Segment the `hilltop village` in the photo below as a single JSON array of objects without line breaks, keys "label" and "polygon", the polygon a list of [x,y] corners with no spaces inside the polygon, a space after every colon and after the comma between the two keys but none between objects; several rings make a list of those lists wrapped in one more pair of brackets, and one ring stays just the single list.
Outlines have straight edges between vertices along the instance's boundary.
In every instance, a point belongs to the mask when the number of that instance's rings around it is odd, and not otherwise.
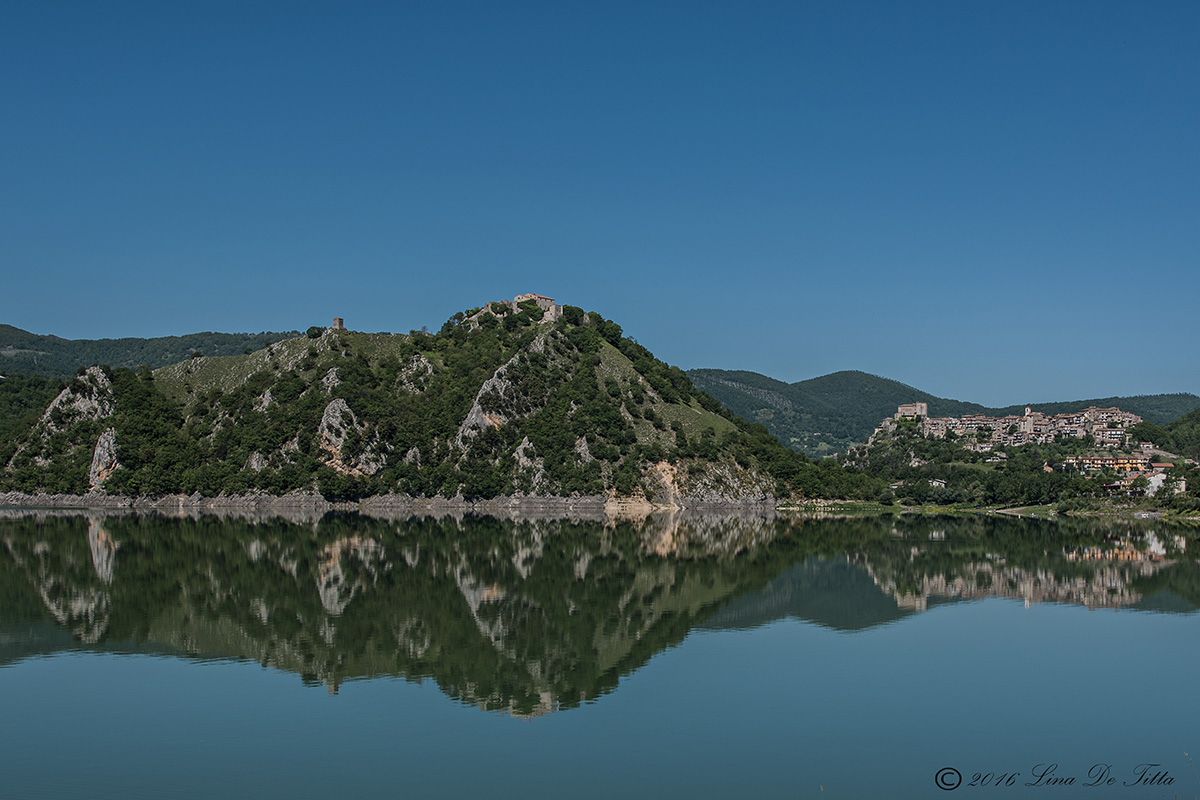
[{"label": "hilltop village", "polygon": [[[1104,487],[1111,493],[1131,491],[1152,495],[1165,485],[1171,464],[1155,461],[1155,456],[1163,454],[1149,442],[1135,442],[1129,429],[1144,421],[1140,416],[1114,407],[1102,408],[1093,406],[1076,412],[1048,415],[1026,408],[1023,416],[1011,415],[996,417],[976,414],[954,417],[929,418],[927,402],[901,404],[892,418],[884,419],[871,438],[905,425],[915,425],[918,432],[927,438],[955,440],[965,449],[985,454],[999,448],[1035,444],[1048,444],[1069,439],[1090,439],[1098,449],[1094,452],[1064,456],[1060,465],[1063,470],[1085,473],[1115,473],[1119,479]],[[1174,492],[1186,491],[1186,482],[1176,482]],[[1007,457],[1001,451],[991,460],[1002,461]],[[1044,471],[1053,471],[1053,467],[1046,463]]]},{"label": "hilltop village", "polygon": [[991,417],[984,415],[967,415],[960,418],[929,418],[927,402],[900,405],[893,420],[916,420],[923,435],[932,438],[961,438],[964,448],[986,453],[999,445],[1016,446],[1032,443],[1047,444],[1062,438],[1084,438],[1090,435],[1098,446],[1117,447],[1129,445],[1131,437],[1126,430],[1143,421],[1140,416],[1114,408],[1089,407],[1077,412],[1054,415],[1046,415],[1026,407],[1024,416]]}]

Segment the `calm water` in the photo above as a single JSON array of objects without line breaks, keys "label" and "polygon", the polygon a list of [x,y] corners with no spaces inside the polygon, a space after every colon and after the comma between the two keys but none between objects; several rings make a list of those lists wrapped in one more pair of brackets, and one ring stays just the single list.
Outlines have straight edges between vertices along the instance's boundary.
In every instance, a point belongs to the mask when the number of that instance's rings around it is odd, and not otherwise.
[{"label": "calm water", "polygon": [[[1192,534],[1159,526],[1104,528],[1013,519],[807,521],[726,518],[656,519],[640,524],[429,520],[378,521],[343,514],[301,524],[10,513],[0,521],[0,794],[2,798],[253,797],[786,797],[790,798],[1067,797],[1123,798],[1200,797],[1200,776],[1184,754],[1200,755],[1200,544]],[[937,788],[935,775],[953,766],[963,783],[951,793]],[[976,772],[1003,785],[985,787],[969,786]]]}]

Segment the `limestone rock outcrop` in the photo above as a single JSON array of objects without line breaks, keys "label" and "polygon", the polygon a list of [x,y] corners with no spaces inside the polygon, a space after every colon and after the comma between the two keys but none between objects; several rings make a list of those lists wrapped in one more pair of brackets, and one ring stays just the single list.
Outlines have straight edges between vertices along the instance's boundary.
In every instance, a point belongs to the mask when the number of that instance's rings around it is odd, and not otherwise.
[{"label": "limestone rock outcrop", "polygon": [[116,431],[110,428],[103,431],[97,441],[94,451],[89,473],[90,490],[95,491],[101,489],[106,481],[120,465],[117,455]]}]

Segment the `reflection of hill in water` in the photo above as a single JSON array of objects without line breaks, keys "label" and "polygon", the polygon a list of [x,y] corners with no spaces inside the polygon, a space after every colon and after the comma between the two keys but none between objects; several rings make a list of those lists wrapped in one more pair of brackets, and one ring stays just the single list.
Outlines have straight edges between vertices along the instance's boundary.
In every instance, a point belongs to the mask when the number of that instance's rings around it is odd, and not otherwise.
[{"label": "reflection of hill in water", "polygon": [[1158,613],[1179,614],[1194,613],[1197,609],[1196,605],[1168,590],[1164,590],[1145,597],[1127,607],[1134,610]]},{"label": "reflection of hill in water", "polygon": [[699,626],[708,629],[743,629],[756,627],[784,618],[806,620],[835,630],[854,631],[892,622],[912,614],[912,610],[899,608],[894,598],[882,591],[866,571],[842,558],[811,558],[787,568],[762,591],[740,597],[729,603]]},{"label": "reflection of hill in water", "polygon": [[[1200,594],[1196,563],[1099,564],[1067,561],[1063,548],[1103,543],[1094,531],[1013,521],[956,521],[932,535],[920,521],[895,530],[887,519],[793,522],[767,516],[654,517],[635,523],[500,520],[491,518],[383,520],[336,514],[302,525],[276,521],[41,515],[0,521],[0,664],[66,650],[160,653],[186,657],[252,660],[335,690],[345,680],[384,676],[435,680],[448,695],[481,707],[528,716],[593,701],[658,652],[681,642],[692,628],[747,628],[787,616],[850,632],[898,620],[927,605],[956,597],[1021,596],[1032,585],[1047,598],[1076,602],[1101,594],[1154,611],[1195,611]],[[1072,593],[1052,596],[1044,587],[1069,587]]]},{"label": "reflection of hill in water", "polygon": [[658,651],[681,641],[696,622],[734,593],[765,584],[781,568],[774,561],[748,563],[737,555],[770,544],[777,528],[764,517],[657,518],[630,525],[538,521],[522,523],[492,519],[384,521],[334,515],[308,527],[272,522],[254,525],[209,519],[45,517],[9,521],[0,532],[7,558],[0,560],[0,636],[6,661],[66,649],[157,651],[252,660],[336,689],[343,680],[379,676],[435,679],[448,694],[487,708],[534,714],[595,699]]}]

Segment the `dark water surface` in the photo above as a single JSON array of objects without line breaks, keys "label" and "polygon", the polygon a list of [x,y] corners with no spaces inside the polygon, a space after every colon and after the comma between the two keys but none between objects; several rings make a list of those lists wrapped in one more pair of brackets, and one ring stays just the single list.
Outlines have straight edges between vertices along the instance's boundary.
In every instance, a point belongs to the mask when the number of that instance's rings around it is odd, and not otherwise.
[{"label": "dark water surface", "polygon": [[1193,533],[1152,524],[1137,527],[990,518],[802,521],[739,517],[655,518],[642,523],[515,522],[484,518],[388,521],[338,514],[303,523],[5,513],[0,529],[0,798],[253,797],[729,797],[862,798],[993,797],[1200,798],[1200,776],[1188,759],[1200,754],[1200,544]]}]

